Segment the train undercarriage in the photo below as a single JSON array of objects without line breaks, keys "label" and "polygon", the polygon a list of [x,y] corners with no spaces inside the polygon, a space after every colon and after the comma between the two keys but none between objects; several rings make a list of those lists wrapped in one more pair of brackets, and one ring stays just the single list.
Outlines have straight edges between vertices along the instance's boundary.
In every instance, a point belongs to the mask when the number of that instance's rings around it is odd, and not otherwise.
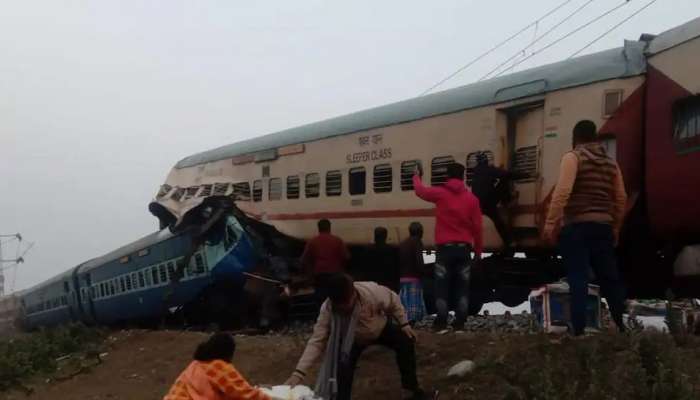
[{"label": "train undercarriage", "polygon": [[[281,327],[295,320],[313,320],[318,310],[310,280],[303,274],[299,261],[305,242],[280,233],[275,228],[247,216],[234,206],[233,213],[256,242],[261,262],[247,277],[244,287],[218,282],[208,288],[194,301],[177,309],[171,320],[190,326],[203,326],[213,323],[228,329],[247,327],[266,329]],[[472,268],[469,306],[471,315],[478,313],[485,303],[499,302],[509,307],[515,307],[528,300],[530,291],[545,284],[555,282],[567,276],[562,260],[552,250],[534,249],[517,249],[515,256],[505,256],[494,253],[473,264]],[[642,235],[632,226],[625,234],[627,240],[618,248],[621,271],[626,282],[628,298],[663,298],[670,287],[678,296],[697,297],[700,280],[685,279],[673,281],[673,258],[655,248],[649,235]],[[427,311],[433,311],[433,279],[427,278],[424,282]],[[366,261],[367,246],[350,246],[352,259]],[[359,269],[351,262],[347,271],[358,279],[363,279]],[[637,243],[648,243],[640,248]]]}]

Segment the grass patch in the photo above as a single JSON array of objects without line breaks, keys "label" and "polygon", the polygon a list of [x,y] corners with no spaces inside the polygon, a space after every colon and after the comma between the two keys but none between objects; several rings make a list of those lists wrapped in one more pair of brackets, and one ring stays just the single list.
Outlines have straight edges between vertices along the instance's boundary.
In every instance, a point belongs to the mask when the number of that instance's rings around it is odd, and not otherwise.
[{"label": "grass patch", "polygon": [[25,381],[37,374],[47,374],[55,372],[59,363],[59,358],[77,353],[88,354],[98,352],[99,347],[106,335],[105,331],[80,324],[72,324],[50,329],[43,329],[39,331],[12,339],[0,340],[0,391],[4,391],[14,388],[26,388]]},{"label": "grass patch", "polygon": [[[700,341],[696,337],[687,338],[681,345],[672,335],[650,332],[634,332],[624,335],[600,335],[581,339],[555,338],[544,335],[534,335],[502,351],[499,357],[487,357],[477,361],[477,371],[460,384],[473,385],[478,393],[482,382],[488,381],[491,394],[488,398],[521,400],[610,399],[687,400],[700,398]],[[500,385],[494,385],[494,378],[500,379]]]}]

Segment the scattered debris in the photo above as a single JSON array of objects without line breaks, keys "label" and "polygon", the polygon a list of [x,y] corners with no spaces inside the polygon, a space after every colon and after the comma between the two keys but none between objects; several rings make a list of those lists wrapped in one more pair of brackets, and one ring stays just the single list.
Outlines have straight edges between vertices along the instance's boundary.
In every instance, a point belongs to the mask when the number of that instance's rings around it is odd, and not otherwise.
[{"label": "scattered debris", "polygon": [[456,364],[451,367],[447,374],[448,377],[463,377],[472,372],[475,368],[475,363],[470,360],[465,360]]}]

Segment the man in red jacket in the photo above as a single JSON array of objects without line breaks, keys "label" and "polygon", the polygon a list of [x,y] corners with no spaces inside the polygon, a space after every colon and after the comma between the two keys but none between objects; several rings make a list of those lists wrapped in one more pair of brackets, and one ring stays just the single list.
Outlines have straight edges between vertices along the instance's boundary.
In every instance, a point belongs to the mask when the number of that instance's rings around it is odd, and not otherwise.
[{"label": "man in red jacket", "polygon": [[[468,315],[468,310],[471,252],[475,253],[476,259],[480,259],[483,245],[482,232],[482,216],[478,199],[464,185],[464,167],[456,162],[447,166],[447,182],[443,185],[435,187],[424,187],[418,172],[412,177],[416,195],[422,199],[436,204],[435,242],[437,246],[437,256],[435,268],[435,290],[437,317],[434,323],[435,329],[444,329],[447,324],[449,290],[451,286],[456,288],[458,304],[454,330],[462,330]],[[451,285],[452,281],[456,281],[455,286]]]}]

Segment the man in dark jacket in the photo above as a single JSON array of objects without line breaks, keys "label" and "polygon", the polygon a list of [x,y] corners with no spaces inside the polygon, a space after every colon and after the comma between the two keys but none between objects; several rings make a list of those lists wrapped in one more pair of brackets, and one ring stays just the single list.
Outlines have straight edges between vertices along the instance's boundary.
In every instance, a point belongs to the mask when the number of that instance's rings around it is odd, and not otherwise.
[{"label": "man in dark jacket", "polygon": [[374,245],[369,248],[366,254],[366,259],[363,266],[365,279],[369,281],[373,281],[381,285],[389,288],[397,294],[399,290],[399,272],[398,253],[397,248],[387,245],[388,232],[386,228],[382,227],[376,227],[374,231]]},{"label": "man in dark jacket", "polygon": [[503,219],[498,208],[499,204],[505,206],[510,202],[512,197],[511,188],[511,182],[516,179],[523,179],[528,177],[528,174],[513,172],[491,165],[485,153],[481,152],[477,156],[477,164],[474,170],[474,177],[472,183],[472,191],[479,200],[482,212],[492,220],[498,233],[503,241],[504,253],[508,253],[512,243],[512,239],[508,225]]}]

